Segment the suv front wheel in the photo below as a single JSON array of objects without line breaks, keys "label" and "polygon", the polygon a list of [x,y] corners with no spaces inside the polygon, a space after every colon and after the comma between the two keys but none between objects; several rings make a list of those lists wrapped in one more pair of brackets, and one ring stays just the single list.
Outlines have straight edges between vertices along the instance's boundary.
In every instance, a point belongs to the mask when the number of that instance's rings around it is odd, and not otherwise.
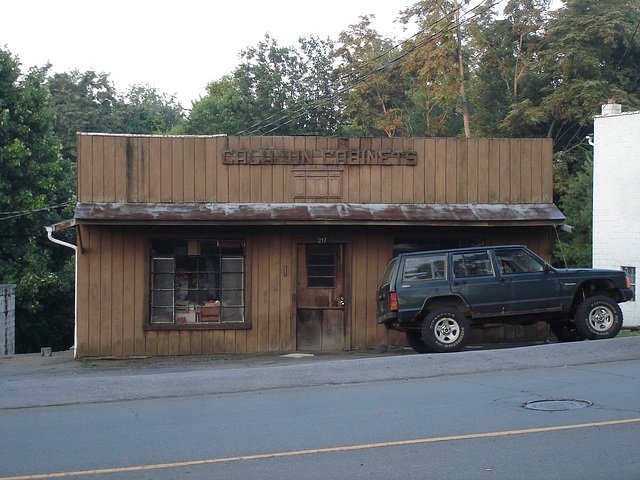
[{"label": "suv front wheel", "polygon": [[458,310],[452,307],[441,307],[433,310],[426,316],[422,324],[422,339],[426,345],[429,351],[443,353],[441,352],[459,351],[465,346],[469,338],[470,328],[467,318]]},{"label": "suv front wheel", "polygon": [[586,338],[591,340],[609,338],[615,337],[619,332],[622,326],[622,313],[620,308],[616,301],[606,296],[601,295],[589,297],[580,304],[576,312],[575,318],[576,330]]}]

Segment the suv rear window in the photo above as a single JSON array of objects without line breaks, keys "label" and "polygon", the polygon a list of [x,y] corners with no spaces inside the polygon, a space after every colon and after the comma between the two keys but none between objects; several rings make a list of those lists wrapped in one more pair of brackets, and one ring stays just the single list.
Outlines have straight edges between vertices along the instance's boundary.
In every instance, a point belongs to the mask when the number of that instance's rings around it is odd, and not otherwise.
[{"label": "suv rear window", "polygon": [[389,261],[382,275],[379,283],[379,287],[390,283],[392,273],[393,273],[395,265],[397,262],[397,257],[396,257]]},{"label": "suv rear window", "polygon": [[420,281],[438,279],[445,279],[445,259],[443,255],[430,255],[428,256],[418,256],[406,258],[404,266],[403,277],[403,282]]}]

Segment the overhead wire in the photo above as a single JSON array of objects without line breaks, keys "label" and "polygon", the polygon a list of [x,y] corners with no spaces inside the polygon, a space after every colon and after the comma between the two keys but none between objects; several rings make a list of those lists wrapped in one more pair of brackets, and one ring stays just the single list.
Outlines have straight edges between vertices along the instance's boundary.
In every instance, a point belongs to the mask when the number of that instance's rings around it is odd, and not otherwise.
[{"label": "overhead wire", "polygon": [[[266,133],[270,133],[296,120],[307,113],[322,106],[362,83],[374,75],[394,64],[431,42],[457,28],[459,24],[467,23],[490,10],[505,0],[496,0],[490,4],[477,11],[479,5],[463,13],[462,17],[474,12],[470,17],[459,22],[450,21],[446,26],[418,43],[393,59],[343,86],[330,95],[323,97],[301,107],[291,113],[284,111],[277,112],[257,123],[240,131],[237,135],[246,134],[250,135],[271,127]],[[352,77],[357,71],[365,68],[376,61],[408,43],[458,11],[462,8],[458,7],[424,28],[412,36],[366,62],[353,71],[340,77],[335,83],[339,84],[346,78]],[[292,108],[304,102],[300,101],[293,104]],[[285,115],[289,119],[283,122]]]},{"label": "overhead wire", "polygon": [[32,214],[55,209],[63,208],[73,203],[70,201],[65,202],[37,209],[18,211],[0,212],[0,216],[5,215],[8,216],[0,217],[0,221],[2,221],[20,217]]},{"label": "overhead wire", "polygon": [[[437,32],[394,59],[379,67],[365,74],[361,77],[343,86],[330,95],[319,99],[309,104],[302,107],[290,114],[286,112],[279,112],[270,117],[282,116],[277,120],[261,126],[262,121],[254,126],[258,128],[249,127],[249,135],[258,132],[262,129],[276,125],[265,133],[270,133],[296,120],[306,113],[313,109],[320,107],[358,85],[377,73],[400,60],[419,48],[441,35],[451,30],[455,23],[449,22],[448,27]],[[450,16],[456,10],[454,10],[419,32],[408,39],[380,54],[357,68],[362,69],[376,60],[409,42],[411,38],[415,37],[429,28]],[[350,72],[339,79],[336,83],[340,83],[341,78],[352,76],[355,72]],[[285,122],[280,122],[286,114],[290,118]]]}]

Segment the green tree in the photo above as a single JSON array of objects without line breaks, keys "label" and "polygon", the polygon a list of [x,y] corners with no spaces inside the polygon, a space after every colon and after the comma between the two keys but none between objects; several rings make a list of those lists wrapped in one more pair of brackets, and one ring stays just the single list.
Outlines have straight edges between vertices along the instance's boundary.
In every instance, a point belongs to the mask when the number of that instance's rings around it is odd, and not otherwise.
[{"label": "green tree", "polygon": [[547,133],[536,129],[532,124],[527,124],[520,132],[514,124],[503,121],[513,106],[520,101],[528,105],[540,103],[546,87],[551,81],[539,64],[540,54],[548,44],[545,27],[549,14],[549,0],[533,0],[519,1],[511,0],[504,9],[503,18],[498,18],[495,12],[484,7],[481,14],[473,21],[470,28],[475,52],[475,64],[471,97],[474,107],[473,122],[476,134],[482,136],[506,135],[511,136],[540,136]]},{"label": "green tree", "polygon": [[[593,195],[593,153],[581,149],[575,151],[570,154],[581,158],[569,162],[560,161],[555,167],[556,187],[558,197],[558,205],[566,217],[566,224],[573,227],[572,233],[560,233],[560,243],[555,244],[554,255],[554,263],[558,266],[564,266],[563,253],[569,267],[590,267],[592,263],[592,227],[593,205],[592,201]],[[567,175],[567,167],[569,163],[579,165],[578,170],[574,175]],[[562,156],[566,159],[566,155]]]},{"label": "green tree", "polygon": [[120,133],[143,134],[166,134],[184,119],[184,109],[176,97],[167,94],[148,84],[132,85],[125,94],[119,97],[114,106],[114,113],[115,119],[113,131]]},{"label": "green tree", "polygon": [[299,40],[300,47],[280,47],[275,40],[267,35],[257,46],[248,48],[241,53],[242,61],[232,74],[208,85],[206,96],[195,102],[187,122],[173,131],[195,134],[216,133],[236,134],[299,135],[328,135],[336,132],[338,125],[338,110],[337,99],[333,98],[335,87],[334,75],[329,55],[333,47],[331,42],[313,37]]},{"label": "green tree", "polygon": [[346,123],[342,134],[356,136],[378,136],[383,135],[391,137],[408,133],[407,120],[405,110],[408,104],[406,76],[402,74],[401,64],[394,61],[393,40],[384,38],[375,30],[371,28],[372,15],[360,17],[360,22],[350,26],[348,30],[342,32],[339,37],[340,46],[332,53],[339,61],[337,72],[340,76],[343,102],[344,106],[343,114]]},{"label": "green tree", "polygon": [[60,155],[60,145],[54,134],[49,92],[44,84],[48,68],[31,68],[25,75],[21,74],[19,60],[8,51],[0,49],[0,276],[3,283],[16,283],[16,351],[20,353],[36,351],[43,346],[50,346],[57,350],[69,348],[73,343],[74,302],[73,295],[73,262],[72,251],[53,244],[47,240],[43,227],[73,215],[69,208],[62,208],[72,202],[75,183],[73,164]]},{"label": "green tree", "polygon": [[467,33],[467,27],[460,19],[460,7],[468,4],[468,0],[437,0],[417,2],[403,11],[400,20],[404,24],[415,23],[420,31],[404,46],[408,58],[404,63],[405,75],[414,76],[420,81],[413,86],[420,92],[412,96],[420,100],[425,122],[421,135],[457,135],[461,133],[468,137],[471,130],[468,105],[466,80],[468,76],[468,59],[467,42],[463,41]]},{"label": "green tree", "polygon": [[239,132],[250,125],[237,114],[244,109],[240,95],[231,76],[224,76],[220,80],[209,83],[206,88],[207,94],[193,103],[188,119],[180,123],[173,128],[172,133],[177,134],[198,134],[202,135],[223,134],[234,134]]},{"label": "green tree", "polygon": [[526,131],[541,132],[554,140],[556,151],[572,148],[576,140],[581,143],[592,128],[591,119],[603,101],[612,97],[632,108],[640,107],[638,75],[640,64],[640,36],[635,35],[637,25],[640,18],[640,1],[606,0],[595,2],[587,0],[566,0],[564,7],[552,12],[546,35],[548,46],[539,55],[539,74],[547,77],[541,96],[524,98],[520,96],[503,121],[504,130],[515,133]]},{"label": "green tree", "polygon": [[51,106],[54,117],[54,130],[62,145],[62,153],[64,157],[75,161],[77,156],[76,145],[76,132],[86,132],[145,134],[160,134],[167,133],[184,118],[184,110],[174,96],[170,96],[147,84],[132,85],[125,94],[120,94],[105,72],[98,74],[94,71],[80,72],[75,70],[68,72],[55,74],[45,81],[51,93]]},{"label": "green tree", "polygon": [[51,107],[54,120],[53,124],[55,134],[62,144],[62,155],[66,158],[75,161],[77,156],[76,137],[76,132],[114,132],[117,122],[114,113],[118,102],[116,89],[106,73],[97,73],[93,71],[81,72],[74,70],[69,72],[55,74],[46,80],[47,87],[51,93]]}]

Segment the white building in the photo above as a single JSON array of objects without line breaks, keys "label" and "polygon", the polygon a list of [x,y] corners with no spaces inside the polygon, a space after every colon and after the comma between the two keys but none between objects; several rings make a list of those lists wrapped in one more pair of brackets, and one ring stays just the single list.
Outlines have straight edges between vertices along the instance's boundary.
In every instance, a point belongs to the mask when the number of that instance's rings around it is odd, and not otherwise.
[{"label": "white building", "polygon": [[[593,268],[621,269],[626,270],[635,291],[636,271],[640,264],[640,111],[622,113],[620,105],[610,100],[608,104],[602,106],[602,115],[596,116],[594,124],[593,221]],[[635,300],[621,304],[624,318],[623,327],[640,327],[640,311]]]}]

